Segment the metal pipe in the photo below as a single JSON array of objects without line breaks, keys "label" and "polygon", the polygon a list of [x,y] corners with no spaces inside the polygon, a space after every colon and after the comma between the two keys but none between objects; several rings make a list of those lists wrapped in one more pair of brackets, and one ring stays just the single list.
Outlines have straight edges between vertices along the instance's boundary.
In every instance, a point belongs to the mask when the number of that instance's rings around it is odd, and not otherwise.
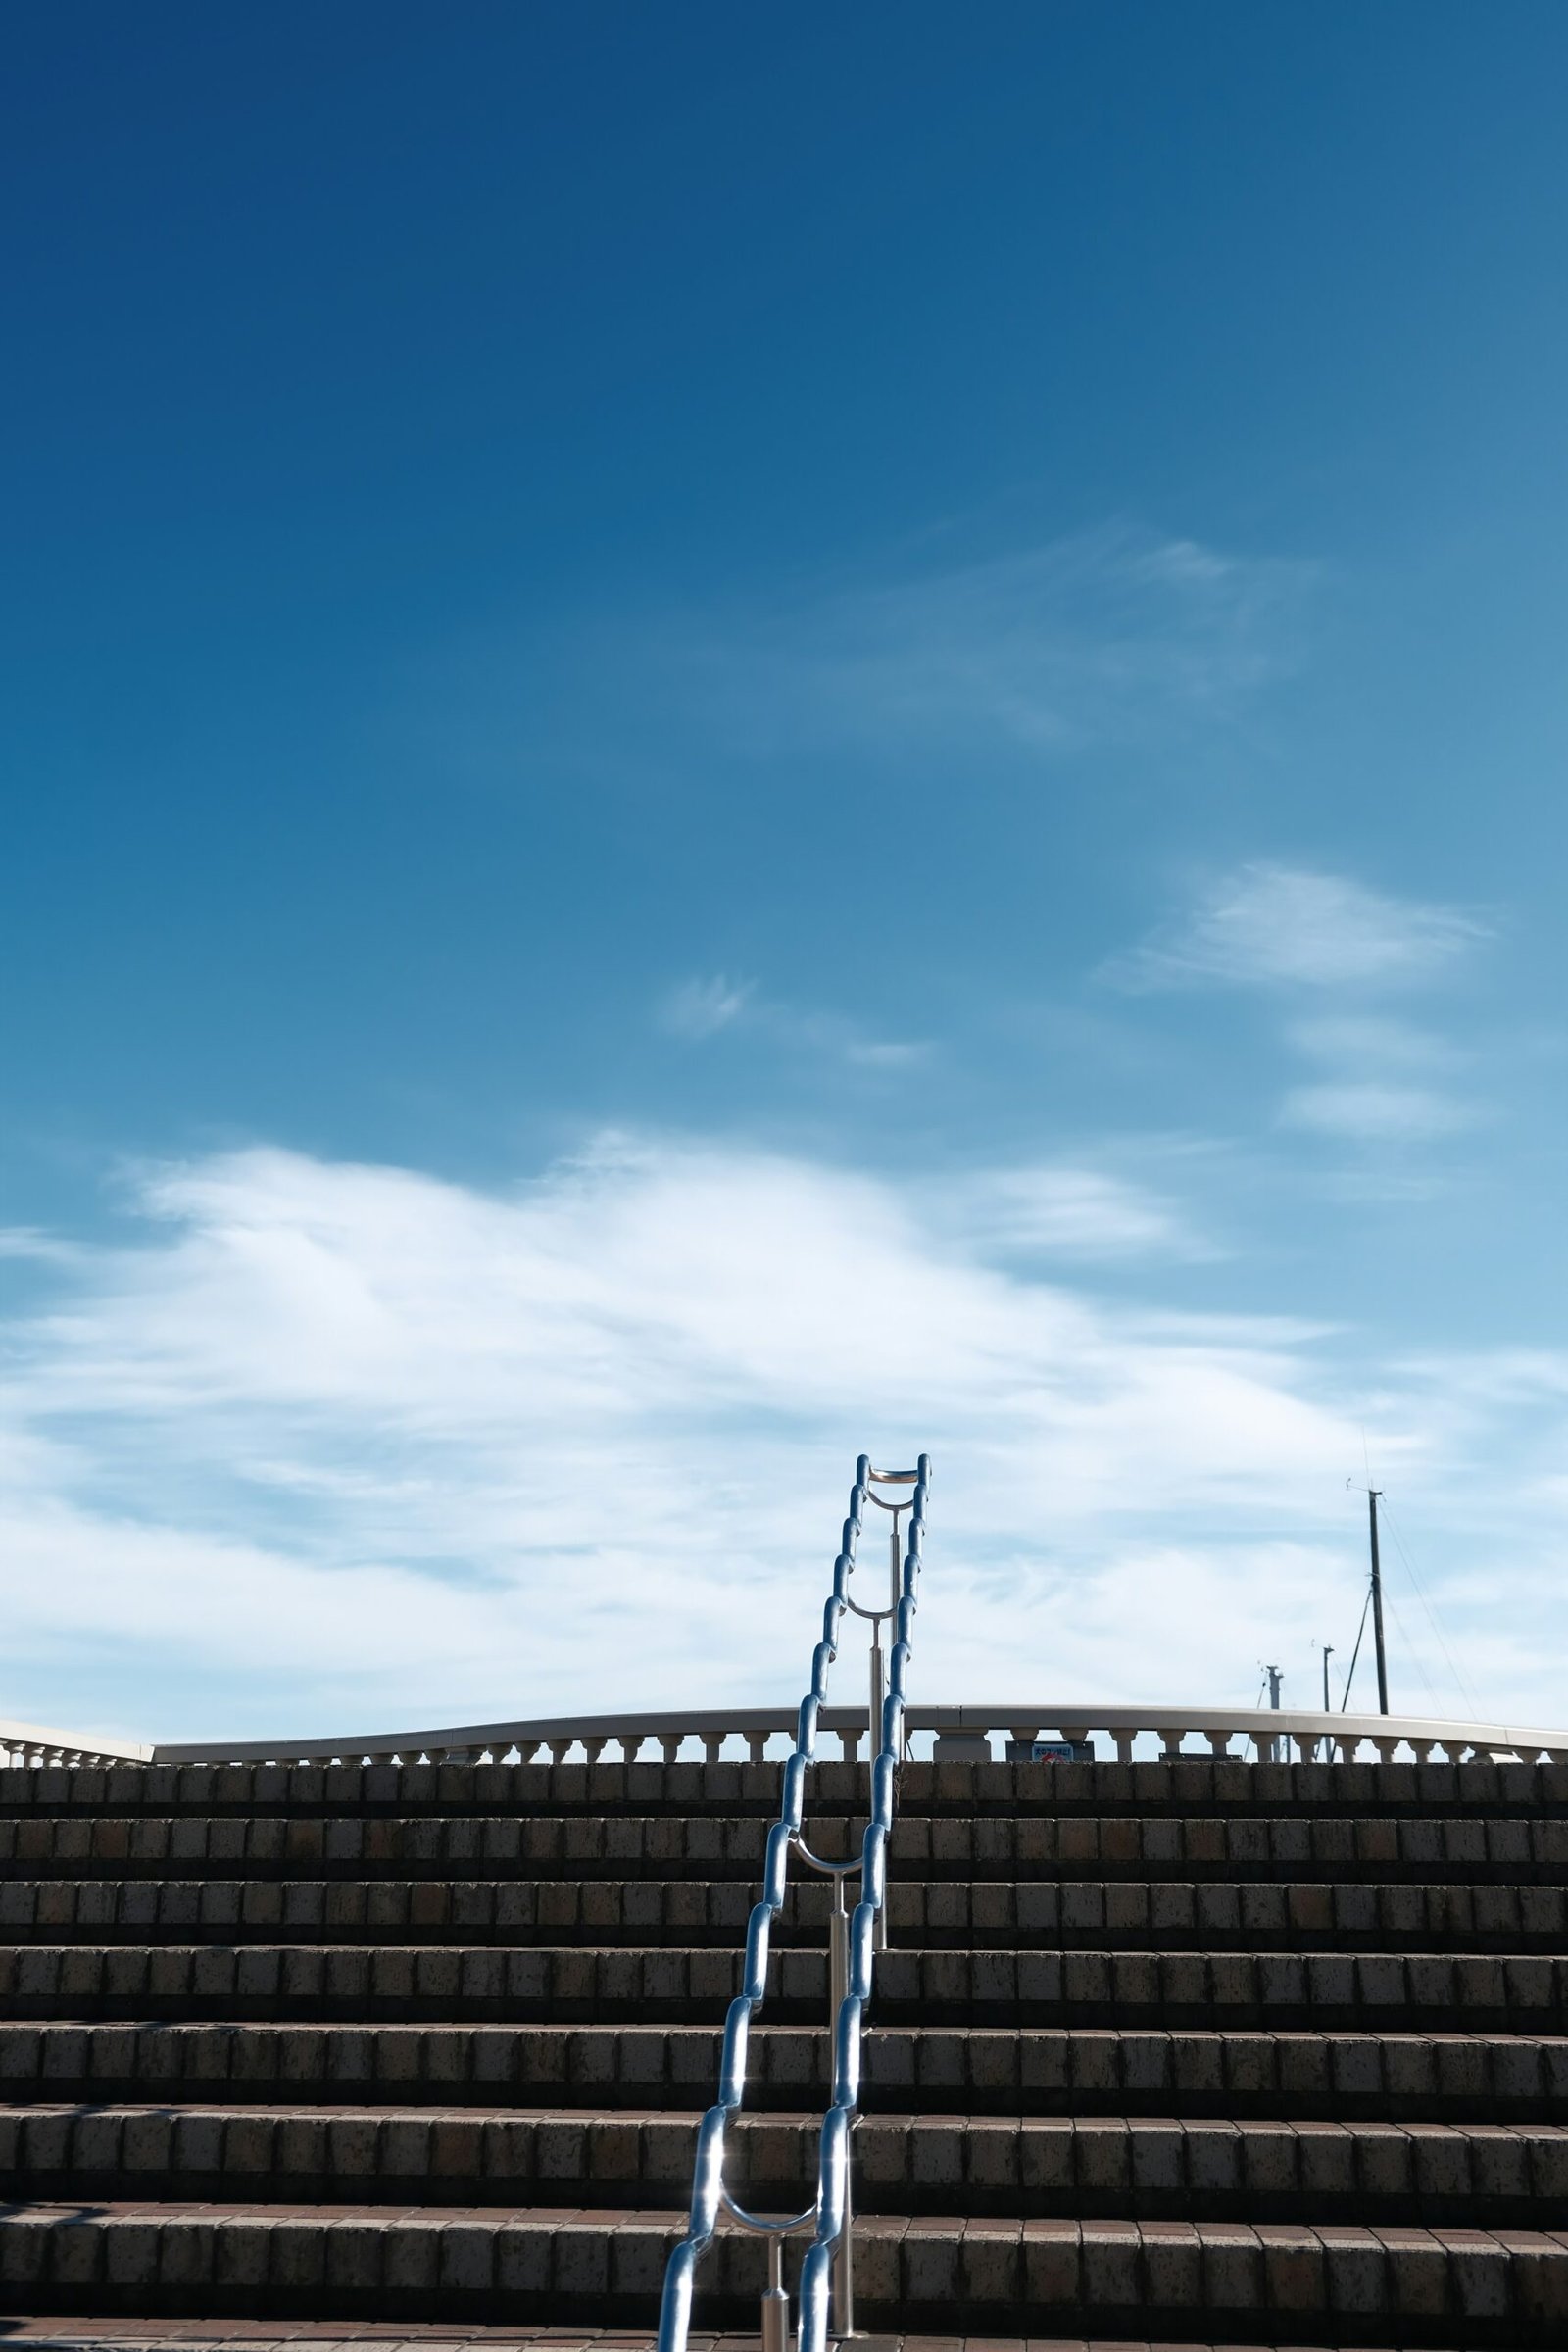
[{"label": "metal pipe", "polygon": [[[861,2023],[870,1985],[872,1941],[885,1901],[885,1848],[894,1814],[894,1761],[902,1751],[906,1677],[930,1470],[924,1454],[915,1472],[878,1473],[860,1456],[819,1643],[813,1653],[810,1690],[799,1709],[795,1747],[785,1766],[779,1817],[768,1833],[761,1894],[749,1920],[741,1993],[730,2003],[721,2054],[718,2097],[700,2125],[687,2230],[666,2265],[659,2326],[658,2352],[686,2352],[697,2263],[712,2239],[722,2206],[747,2228],[768,2233],[779,2251],[769,2259],[769,2286],[762,2298],[763,2352],[789,2352],[788,2306],[782,2287],[782,2236],[811,2221],[816,2229],[807,2264],[816,2263],[809,2306],[815,2330],[814,2352],[822,2352],[831,2282],[841,2280],[836,2308],[844,2333],[853,2323],[848,2141],[859,2086]],[[785,1898],[790,1851],[835,1877],[835,1912],[843,1919],[843,1877],[858,1868],[861,1898],[840,1932],[838,1959],[830,1931],[830,1982],[837,1995],[833,2024],[834,2102],[823,2119],[816,2202],[793,2221],[768,2224],[745,2213],[729,2196],[723,2181],[727,2123],[744,2099],[751,2020],[765,1998],[770,1931]],[[912,1484],[909,1538],[884,1691],[880,1646],[875,1646],[871,1702],[870,1820],[858,1864],[827,1865],[808,1852],[803,1835],[805,1792],[843,1616],[852,1605],[847,1591],[871,1482]],[[808,2305],[803,2272],[803,2329]]]},{"label": "metal pipe", "polygon": [[840,2341],[855,2336],[853,2204],[850,2154],[854,2138],[847,2134],[841,2230],[833,2257],[831,2290],[833,2332]]},{"label": "metal pipe", "polygon": [[[869,1715],[868,1771],[873,1773],[880,1746],[882,1721],[885,1702],[885,1666],[880,1642],[880,1626],[873,1621],[869,1669]],[[876,1922],[876,1949],[886,1950],[886,1920],[879,1909]]]},{"label": "metal pipe", "polygon": [[[850,1965],[849,1917],[844,1904],[844,1876],[835,1876],[834,1902],[829,1921],[829,2030],[831,2037],[849,1990]],[[847,2185],[844,2226],[834,2263],[832,2296],[835,2334],[843,2339],[854,2334],[853,2215]]]},{"label": "metal pipe", "polygon": [[760,2298],[760,2352],[790,2352],[790,2307],[783,2283],[783,2235],[775,2235],[769,2238],[768,2257],[768,2283]]},{"label": "metal pipe", "polygon": [[844,1882],[842,1876],[834,1876],[834,1901],[829,1920],[829,2028],[833,2026],[848,1990],[849,1977],[849,1919],[844,1900]]},{"label": "metal pipe", "polygon": [[873,1623],[869,1658],[868,1769],[874,1762],[880,1743],[880,1730],[884,1698],[884,1663],[880,1641],[880,1626]]},{"label": "metal pipe", "polygon": [[[930,1465],[922,1454],[915,1486],[884,1698],[872,1753],[870,1817],[862,1845],[861,1897],[850,1922],[848,1982],[836,2021],[832,2103],[824,2116],[819,2144],[816,2228],[801,2270],[798,2352],[825,2352],[831,2307],[840,2336],[853,2329],[851,2137],[858,2102],[864,2015],[872,1989],[876,1931],[887,1901],[886,1856],[895,1815],[897,1773],[905,1742],[906,1685],[917,1597]],[[841,2286],[840,2250],[846,2254]]]}]

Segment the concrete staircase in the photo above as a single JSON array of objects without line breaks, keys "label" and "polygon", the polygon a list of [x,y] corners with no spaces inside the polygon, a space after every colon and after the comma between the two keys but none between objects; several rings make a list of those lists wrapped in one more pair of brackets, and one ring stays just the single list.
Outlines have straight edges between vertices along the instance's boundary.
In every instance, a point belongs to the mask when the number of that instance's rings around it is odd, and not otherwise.
[{"label": "concrete staircase", "polygon": [[[61,2343],[331,2329],[547,2332],[550,2341],[652,2340],[665,2254],[683,2226],[697,2122],[714,2087],[720,2028],[779,1790],[776,1764],[595,1764],[5,1770],[0,1776],[0,2305],[13,2331]],[[902,1776],[888,1951],[880,1960],[856,2178],[858,2324],[878,2336],[1362,2347],[1568,2345],[1568,1766],[1285,1764],[1187,1761],[1144,1764],[908,1765]],[[794,1888],[754,2054],[737,2192],[754,2209],[795,2210],[810,2196],[827,2074],[824,1882]],[[726,2231],[702,2271],[699,2327],[755,2336],[764,2249]],[[865,1768],[829,1762],[811,1778],[808,1835],[830,1857],[858,1847]]]}]

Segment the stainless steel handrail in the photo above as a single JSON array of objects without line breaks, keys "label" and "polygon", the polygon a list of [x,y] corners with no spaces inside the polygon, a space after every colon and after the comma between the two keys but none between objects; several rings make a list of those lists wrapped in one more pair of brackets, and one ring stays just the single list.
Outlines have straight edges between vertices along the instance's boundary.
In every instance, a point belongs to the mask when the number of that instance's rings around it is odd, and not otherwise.
[{"label": "stainless steel handrail", "polygon": [[871,1768],[870,1817],[862,1845],[860,1896],[848,1928],[846,1980],[838,2000],[834,2034],[834,2082],[820,2136],[815,2235],[804,2258],[800,2283],[799,2352],[824,2352],[831,2300],[837,2301],[837,2333],[846,2337],[854,2332],[853,2278],[851,2264],[851,2135],[859,2094],[864,2012],[871,1993],[875,1949],[885,1938],[888,1846],[895,1817],[897,1769],[905,1750],[906,1687],[912,1642],[930,1470],[929,1457],[921,1455],[910,1504],[907,1540],[881,1713],[880,1738]]},{"label": "stainless steel handrail", "polygon": [[[808,1693],[799,1710],[796,1745],[784,1768],[779,1818],[767,1835],[761,1895],[749,1920],[741,1987],[727,2013],[716,2098],[700,2125],[687,2230],[666,2265],[658,2334],[659,2352],[686,2352],[697,2263],[714,2236],[721,2210],[769,2238],[769,2284],[762,2297],[761,2327],[765,2352],[786,2352],[789,2309],[782,2282],[782,2238],[814,2222],[801,2279],[802,2344],[823,2345],[831,2292],[837,2287],[839,2334],[853,2330],[853,2286],[850,2264],[849,2136],[858,2094],[862,2018],[870,1992],[876,1931],[885,1906],[887,1845],[893,1824],[897,1766],[903,1755],[905,1693],[930,1474],[930,1458],[922,1454],[915,1472],[878,1473],[860,1455]],[[729,2196],[723,2178],[728,2121],[744,2102],[750,2024],[765,1998],[770,1931],[784,1898],[790,1852],[833,1877],[835,1899],[830,1970],[834,2047],[833,2095],[821,2127],[816,2198],[801,2215],[773,2222],[747,2213]],[[829,1864],[809,1852],[803,1836],[805,1787],[842,1621],[849,1608],[848,1584],[872,1482],[911,1485],[910,1517],[887,1692],[873,1734],[869,1818],[858,1864]],[[843,1879],[858,1868],[861,1893],[852,1918],[843,1913]]]}]

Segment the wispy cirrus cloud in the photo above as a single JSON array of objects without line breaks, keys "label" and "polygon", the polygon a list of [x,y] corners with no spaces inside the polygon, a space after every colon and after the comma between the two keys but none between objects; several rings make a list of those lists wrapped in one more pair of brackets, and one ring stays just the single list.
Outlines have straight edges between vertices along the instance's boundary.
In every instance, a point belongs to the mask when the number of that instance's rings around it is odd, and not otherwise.
[{"label": "wispy cirrus cloud", "polygon": [[1424,1142],[1454,1134],[1475,1123],[1475,1112],[1454,1098],[1433,1089],[1367,1078],[1294,1087],[1286,1093],[1280,1115],[1282,1125],[1353,1141],[1404,1144]]},{"label": "wispy cirrus cloud", "polygon": [[1356,992],[1424,983],[1490,932],[1489,923],[1472,909],[1395,897],[1348,876],[1266,862],[1245,864],[1212,887],[1190,913],[1106,968],[1106,976],[1128,990],[1156,990],[1213,984],[1319,992]]},{"label": "wispy cirrus cloud", "polygon": [[1298,662],[1317,571],[1309,562],[1236,554],[1124,525],[1108,525],[982,560],[924,564],[891,583],[871,578],[829,586],[790,604],[713,619],[694,613],[657,632],[661,678],[739,748],[772,751],[825,739],[896,744],[1003,742],[1047,755],[1144,738],[1195,719],[1233,718],[1264,685]]},{"label": "wispy cirrus cloud", "polygon": [[1198,1236],[1177,1204],[1127,1179],[1088,1167],[1047,1163],[983,1171],[951,1187],[946,1198],[953,1225],[983,1254],[1091,1261],[1159,1256],[1168,1259],[1213,1256],[1214,1249]]},{"label": "wispy cirrus cloud", "polygon": [[1286,1042],[1323,1073],[1311,1082],[1294,1085],[1286,1093],[1279,1115],[1282,1127],[1368,1147],[1403,1148],[1453,1137],[1477,1125],[1482,1111],[1454,1083],[1467,1058],[1448,1040],[1413,1022],[1385,1015],[1343,1012],[1289,1024]]},{"label": "wispy cirrus cloud", "polygon": [[1102,966],[1101,979],[1131,996],[1217,987],[1262,995],[1288,1010],[1282,1042],[1315,1071],[1286,1085],[1276,1118],[1280,1128],[1393,1155],[1409,1147],[1450,1137],[1475,1124],[1479,1111],[1452,1083],[1465,1058],[1446,1037],[1388,1008],[1390,998],[1430,988],[1493,934],[1493,924],[1473,908],[1394,896],[1350,875],[1252,860],[1213,883],[1184,914],[1158,928],[1135,950]]},{"label": "wispy cirrus cloud", "polygon": [[[605,1137],[581,1156],[494,1194],[407,1170],[258,1150],[143,1171],[130,1180],[137,1232],[59,1266],[56,1294],[5,1329],[6,1415],[18,1438],[0,1491],[12,1703],[22,1713],[145,1730],[324,1731],[595,1705],[791,1694],[854,1452],[938,1454],[941,1534],[921,1618],[929,1696],[1245,1691],[1264,1633],[1304,1643],[1324,1605],[1357,1607],[1358,1549],[1342,1484],[1369,1424],[1381,1467],[1441,1494],[1461,1545],[1480,1509],[1464,1499],[1473,1450],[1504,1434],[1518,1492],[1510,1547],[1523,1572],[1544,1555],[1540,1482],[1561,1458],[1562,1364],[1512,1365],[1504,1411],[1473,1365],[1397,1367],[1320,1328],[1107,1303],[1084,1284],[1005,1263],[918,1179],[887,1179],[738,1147]],[[1136,1241],[1157,1268],[1156,1210],[1076,1173],[1004,1170],[989,1181],[1024,1238]],[[1555,1693],[1543,1645],[1495,1660],[1489,1702],[1548,1718]]]},{"label": "wispy cirrus cloud", "polygon": [[1287,1041],[1298,1051],[1321,1062],[1356,1069],[1374,1068],[1423,1078],[1451,1073],[1465,1058],[1447,1039],[1408,1019],[1388,1014],[1342,1010],[1300,1018],[1287,1025]]},{"label": "wispy cirrus cloud", "polygon": [[871,1071],[899,1072],[924,1064],[933,1051],[930,1041],[881,1037],[841,1013],[794,1005],[762,994],[755,982],[717,975],[686,978],[662,998],[657,1008],[658,1024],[669,1034],[693,1044],[705,1044],[727,1031],[742,1028],[788,1051],[808,1053]]},{"label": "wispy cirrus cloud", "polygon": [[673,1036],[699,1042],[711,1038],[743,1018],[754,999],[756,989],[751,981],[736,981],[723,973],[703,977],[688,977],[667,993],[658,1008],[659,1024]]}]

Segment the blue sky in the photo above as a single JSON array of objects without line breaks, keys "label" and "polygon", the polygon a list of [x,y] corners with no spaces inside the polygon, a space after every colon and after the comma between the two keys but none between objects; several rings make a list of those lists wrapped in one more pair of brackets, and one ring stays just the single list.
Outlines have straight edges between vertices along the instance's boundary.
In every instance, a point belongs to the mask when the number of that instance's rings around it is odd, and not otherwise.
[{"label": "blue sky", "polygon": [[1266,1655],[1304,1703],[1322,1642],[1354,1639],[1367,1464],[1396,1513],[1396,1702],[1563,1721],[1568,1075],[1564,992],[1568,21],[1555,6],[1044,6],[431,12],[342,3],[330,10],[17,8],[5,25],[3,929],[7,1676],[0,1712],[135,1732],[302,1729],[793,1690],[855,1451],[939,1455],[925,1695],[1251,1698]]}]

